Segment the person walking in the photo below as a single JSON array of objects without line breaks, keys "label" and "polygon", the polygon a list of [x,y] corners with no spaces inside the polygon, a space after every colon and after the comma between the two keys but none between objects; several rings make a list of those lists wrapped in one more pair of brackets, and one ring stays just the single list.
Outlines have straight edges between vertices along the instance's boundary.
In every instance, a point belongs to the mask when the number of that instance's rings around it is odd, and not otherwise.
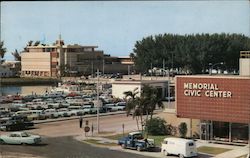
[{"label": "person walking", "polygon": [[82,128],[83,118],[84,117],[80,116],[79,121],[80,125],[79,123],[80,127],[81,128]]}]

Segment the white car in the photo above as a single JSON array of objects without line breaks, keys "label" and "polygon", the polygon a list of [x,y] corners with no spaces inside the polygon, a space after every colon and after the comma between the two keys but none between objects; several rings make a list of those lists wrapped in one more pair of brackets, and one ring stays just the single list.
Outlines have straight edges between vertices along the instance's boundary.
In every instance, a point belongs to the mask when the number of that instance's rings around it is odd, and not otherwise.
[{"label": "white car", "polygon": [[25,132],[13,132],[7,135],[1,135],[0,138],[0,144],[24,144],[22,145],[31,144],[37,144],[41,142],[41,137],[38,135],[32,135]]}]

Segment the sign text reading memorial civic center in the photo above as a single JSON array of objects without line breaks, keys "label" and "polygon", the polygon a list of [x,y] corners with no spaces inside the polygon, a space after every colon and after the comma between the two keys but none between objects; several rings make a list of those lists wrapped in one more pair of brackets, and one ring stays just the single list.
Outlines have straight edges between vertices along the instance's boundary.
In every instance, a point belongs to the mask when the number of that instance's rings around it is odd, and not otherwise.
[{"label": "sign text reading memorial civic center", "polygon": [[232,96],[232,92],[230,91],[224,91],[220,90],[217,84],[209,83],[184,83],[184,95],[187,96],[201,97],[202,96],[214,98],[231,98]]}]

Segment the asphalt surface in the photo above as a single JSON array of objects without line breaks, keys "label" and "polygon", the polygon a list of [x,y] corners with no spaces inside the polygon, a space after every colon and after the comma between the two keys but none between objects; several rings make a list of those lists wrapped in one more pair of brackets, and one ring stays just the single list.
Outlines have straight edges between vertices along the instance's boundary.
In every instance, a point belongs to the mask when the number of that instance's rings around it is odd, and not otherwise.
[{"label": "asphalt surface", "polygon": [[147,157],[130,153],[112,150],[105,148],[94,147],[90,145],[78,141],[73,139],[73,137],[68,136],[68,137],[46,138],[44,139],[42,144],[38,145],[28,145],[24,146],[20,145],[0,145],[0,152],[1,152],[3,156],[5,152],[9,152],[20,153],[36,155],[38,156],[50,158],[118,158],[116,157],[123,158],[147,158]]}]

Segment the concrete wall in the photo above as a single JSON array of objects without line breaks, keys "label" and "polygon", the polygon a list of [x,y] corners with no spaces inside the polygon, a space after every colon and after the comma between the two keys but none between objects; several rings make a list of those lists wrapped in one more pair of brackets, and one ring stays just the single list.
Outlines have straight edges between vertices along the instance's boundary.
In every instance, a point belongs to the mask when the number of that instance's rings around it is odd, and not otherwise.
[{"label": "concrete wall", "polygon": [[46,52],[38,53],[39,52],[35,53],[31,52],[33,53],[21,53],[21,59],[22,57],[21,64],[21,71],[48,71],[50,72],[51,63],[50,62],[50,53]]},{"label": "concrete wall", "polygon": [[117,98],[121,98],[121,99],[125,97],[125,95],[123,93],[127,91],[134,91],[137,87],[138,89],[138,96],[140,96],[141,86],[141,84],[129,84],[131,85],[127,84],[112,84],[112,95]]},{"label": "concrete wall", "polygon": [[239,68],[240,66],[240,76],[250,76],[250,58],[240,58],[240,63],[239,61],[240,65]]},{"label": "concrete wall", "polygon": [[[171,124],[173,126],[177,128],[177,132],[178,131],[178,127],[180,123],[185,122],[187,125],[188,130],[187,133],[187,137],[190,137],[195,134],[195,133],[200,134],[200,120],[196,119],[192,119],[191,121],[191,119],[183,118],[178,118],[175,113],[171,112],[164,112],[166,113],[162,113],[161,112],[160,117],[166,120],[167,124]],[[177,133],[177,136],[179,136],[179,133]]]}]

